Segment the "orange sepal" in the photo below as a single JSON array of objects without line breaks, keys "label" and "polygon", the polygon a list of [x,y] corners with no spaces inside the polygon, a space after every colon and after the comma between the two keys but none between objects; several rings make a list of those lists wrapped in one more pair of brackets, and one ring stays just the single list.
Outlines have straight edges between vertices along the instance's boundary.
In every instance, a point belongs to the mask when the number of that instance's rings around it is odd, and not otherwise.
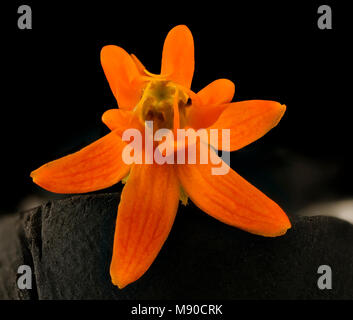
[{"label": "orange sepal", "polygon": [[134,165],[131,170],[129,177],[122,193],[118,211],[114,242],[112,262],[111,261],[110,271],[112,282],[120,288],[122,288],[138,279],[145,273],[157,256],[169,233],[173,224],[177,210],[179,198],[179,184],[175,173],[174,166],[170,165]]},{"label": "orange sepal", "polygon": [[197,93],[199,100],[200,104],[193,104],[190,108],[188,115],[188,125],[195,129],[206,128],[210,126],[217,120],[220,115],[229,105],[228,103],[232,100],[234,95],[235,89],[233,82],[227,79],[219,79],[214,81]]},{"label": "orange sepal", "polygon": [[144,65],[142,63],[136,56],[137,55],[131,54],[131,56],[137,68],[141,75],[145,76],[146,75],[145,71],[146,69]]},{"label": "orange sepal", "polygon": [[115,132],[112,132],[79,151],[48,163],[39,168],[30,174],[36,184],[49,191],[57,193],[84,193],[106,188],[111,186],[118,182],[127,175],[130,167],[123,162],[122,157],[122,150],[126,144],[121,139]]},{"label": "orange sepal", "polygon": [[233,99],[235,91],[235,86],[233,82],[227,79],[219,79],[212,82],[197,93],[200,98],[203,105],[217,105],[227,103]]},{"label": "orange sepal", "polygon": [[110,109],[105,112],[102,116],[102,120],[105,125],[111,130],[116,132],[120,137],[126,129],[137,129],[142,131],[143,127],[136,115],[132,111],[117,109]]},{"label": "orange sepal", "polygon": [[[217,219],[225,223],[255,234],[269,237],[273,237],[283,235],[291,226],[289,219],[282,209],[273,201],[240,176],[222,161],[224,168],[230,170],[224,175],[212,175],[212,168],[219,167],[211,164],[211,160],[206,164],[193,164],[177,165],[178,176],[182,186],[189,197],[200,209]],[[210,150],[216,158],[220,160],[214,152]]]},{"label": "orange sepal", "polygon": [[220,130],[225,129],[230,129],[230,148],[222,148],[222,135],[219,131],[218,138],[218,146],[214,146],[219,150],[232,151],[238,150],[262,137],[270,130],[277,125],[285,112],[286,106],[274,101],[262,100],[249,100],[227,104],[225,109],[218,118],[208,129],[216,129]]},{"label": "orange sepal", "polygon": [[119,108],[130,110],[135,107],[140,99],[144,85],[144,81],[142,78],[138,68],[133,59],[125,50],[117,46],[109,45],[102,48],[101,53],[101,62],[103,69],[112,91],[117,101]]},{"label": "orange sepal", "polygon": [[190,89],[194,71],[194,44],[193,37],[189,29],[184,25],[178,25],[169,32],[165,40],[162,54],[161,75],[166,75],[168,79],[185,87]]},{"label": "orange sepal", "polygon": [[192,105],[188,114],[187,122],[188,126],[196,130],[201,129],[207,128],[213,125],[225,109],[226,110],[231,104],[216,104],[214,105],[210,105],[204,106],[206,105],[196,106]]}]

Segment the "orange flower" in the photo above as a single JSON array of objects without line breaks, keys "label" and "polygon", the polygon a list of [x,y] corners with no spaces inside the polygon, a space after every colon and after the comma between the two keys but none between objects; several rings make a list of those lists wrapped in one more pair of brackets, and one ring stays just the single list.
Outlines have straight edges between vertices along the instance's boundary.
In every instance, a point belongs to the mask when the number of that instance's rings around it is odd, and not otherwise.
[{"label": "orange flower", "polygon": [[163,47],[161,75],[150,74],[138,59],[117,46],[107,46],[102,49],[101,60],[103,68],[119,107],[105,112],[101,120],[112,130],[112,132],[76,153],[48,163],[31,173],[34,182],[45,189],[59,193],[80,193],[94,191],[108,187],[127,177],[118,209],[112,261],[110,270],[112,282],[122,288],[141,277],[148,269],[158,254],[172,227],[180,199],[185,201],[186,195],[203,211],[225,223],[258,235],[271,237],[283,235],[291,226],[289,219],[279,206],[231,169],[226,175],[211,175],[211,164],[137,164],[127,165],[122,158],[122,152],[126,144],[121,138],[125,129],[136,128],[143,132],[145,120],[153,121],[155,127],[172,129],[183,128],[230,129],[230,147],[227,151],[237,150],[260,138],[277,124],[285,112],[285,106],[273,101],[254,100],[231,103],[234,93],[234,83],[225,79],[216,80],[196,94],[190,90],[194,69],[194,47],[192,34],[186,26],[181,25],[172,29],[167,36]]}]

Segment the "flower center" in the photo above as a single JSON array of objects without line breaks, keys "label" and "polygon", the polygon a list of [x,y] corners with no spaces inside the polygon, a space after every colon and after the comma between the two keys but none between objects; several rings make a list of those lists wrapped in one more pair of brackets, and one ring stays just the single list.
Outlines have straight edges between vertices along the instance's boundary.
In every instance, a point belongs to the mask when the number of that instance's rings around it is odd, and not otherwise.
[{"label": "flower center", "polygon": [[188,95],[183,91],[181,87],[174,83],[163,79],[154,79],[149,81],[143,92],[141,99],[134,110],[143,124],[147,121],[153,121],[154,130],[166,128],[165,129],[181,128],[185,126],[187,113],[187,108],[190,104]]}]

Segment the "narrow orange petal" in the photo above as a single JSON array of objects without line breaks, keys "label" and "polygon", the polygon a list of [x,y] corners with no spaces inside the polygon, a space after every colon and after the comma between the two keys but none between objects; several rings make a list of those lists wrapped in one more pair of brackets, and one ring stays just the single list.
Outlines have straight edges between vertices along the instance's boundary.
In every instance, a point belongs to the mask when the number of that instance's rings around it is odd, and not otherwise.
[{"label": "narrow orange petal", "polygon": [[83,193],[106,188],[111,186],[118,182],[128,174],[129,168],[122,160],[122,151],[125,144],[115,132],[112,132],[77,152],[46,164],[31,173],[34,182],[43,188],[52,192],[59,193]]},{"label": "narrow orange petal", "polygon": [[119,108],[130,110],[136,106],[141,97],[142,91],[144,84],[139,71],[132,57],[123,49],[117,46],[110,45],[102,48],[101,55],[101,62],[103,69],[112,91],[117,101]]},{"label": "narrow orange petal", "polygon": [[214,81],[197,93],[201,103],[199,104],[193,104],[190,108],[188,115],[188,125],[195,129],[206,128],[212,125],[217,119],[220,115],[229,105],[228,103],[232,100],[234,96],[235,88],[234,84],[230,80],[224,79],[219,79]]},{"label": "narrow orange petal", "polygon": [[106,124],[109,129],[113,131],[114,130],[120,137],[126,129],[134,128],[137,129],[142,130],[142,127],[140,122],[137,117],[132,111],[117,109],[110,109],[105,112],[102,116],[102,120],[104,124]]},{"label": "narrow orange petal", "polygon": [[233,151],[240,149],[265,135],[270,130],[277,125],[286,110],[286,106],[274,101],[260,100],[248,100],[229,104],[219,117],[208,129],[230,129],[230,149],[222,148],[222,136],[219,131],[218,137],[219,139],[217,148],[220,150]]},{"label": "narrow orange petal", "polygon": [[214,166],[209,162],[209,164],[193,164],[177,165],[178,176],[182,186],[192,201],[201,209],[215,218],[225,223],[255,234],[271,237],[282,235],[292,226],[287,216],[279,206],[225,164],[223,163],[229,170],[227,174],[223,175],[213,175],[211,170]]},{"label": "narrow orange petal", "polygon": [[205,87],[197,93],[201,100],[203,105],[217,105],[227,103],[231,101],[234,97],[235,87],[233,82],[227,79],[219,79],[214,81]]},{"label": "narrow orange petal", "polygon": [[215,104],[213,105],[200,105],[202,106],[192,105],[190,108],[188,115],[187,122],[188,126],[195,129],[195,130],[208,128],[214,124],[225,109],[227,109],[231,104]]},{"label": "narrow orange petal", "polygon": [[134,165],[131,170],[129,177],[122,193],[119,206],[116,226],[112,260],[110,270],[112,282],[122,288],[140,278],[148,269],[157,256],[169,233],[173,224],[177,210],[179,198],[179,185],[173,165],[160,165],[154,164],[152,165]]},{"label": "narrow orange petal", "polygon": [[168,79],[188,88],[190,88],[194,71],[194,44],[193,37],[189,29],[184,25],[178,25],[169,32],[165,40],[163,50],[162,56],[161,75],[168,75]]},{"label": "narrow orange petal", "polygon": [[145,76],[146,75],[145,72],[146,68],[145,67],[139,59],[133,54],[131,54],[131,56],[133,60],[134,61],[137,68],[140,73],[140,74]]}]

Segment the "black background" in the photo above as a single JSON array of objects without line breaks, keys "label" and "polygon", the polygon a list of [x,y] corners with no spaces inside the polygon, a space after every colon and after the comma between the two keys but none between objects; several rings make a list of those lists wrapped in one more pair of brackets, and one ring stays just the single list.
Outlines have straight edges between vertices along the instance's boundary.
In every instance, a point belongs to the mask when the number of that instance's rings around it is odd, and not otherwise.
[{"label": "black background", "polygon": [[[161,2],[153,1],[141,3],[133,1],[56,3],[25,2],[1,5],[1,116],[1,194],[0,213],[12,212],[30,205],[23,202],[31,195],[37,195],[42,202],[55,196],[33,184],[29,176],[30,172],[45,163],[77,150],[109,132],[99,119],[105,110],[116,107],[116,103],[100,65],[100,50],[104,45],[115,44],[138,56],[150,72],[159,73],[161,54],[164,39],[169,30],[177,24],[186,24],[194,35],[196,66],[192,89],[196,92],[217,78],[227,78],[233,81],[236,87],[235,101],[254,99],[276,100],[287,105],[287,111],[280,124],[263,138],[231,156],[231,165],[234,169],[280,204],[290,214],[294,214],[308,204],[316,201],[345,198],[352,195],[351,181],[353,176],[351,148],[352,124],[350,95],[352,82],[349,70],[351,57],[348,9],[343,7],[345,3],[296,1],[279,4],[275,2],[230,1],[196,2]],[[17,26],[17,9],[20,4],[31,4],[33,15],[33,30],[19,30]],[[322,4],[330,4],[333,14],[333,30],[319,30],[317,26],[318,8]],[[122,186],[114,186],[113,190],[119,190]]]}]

